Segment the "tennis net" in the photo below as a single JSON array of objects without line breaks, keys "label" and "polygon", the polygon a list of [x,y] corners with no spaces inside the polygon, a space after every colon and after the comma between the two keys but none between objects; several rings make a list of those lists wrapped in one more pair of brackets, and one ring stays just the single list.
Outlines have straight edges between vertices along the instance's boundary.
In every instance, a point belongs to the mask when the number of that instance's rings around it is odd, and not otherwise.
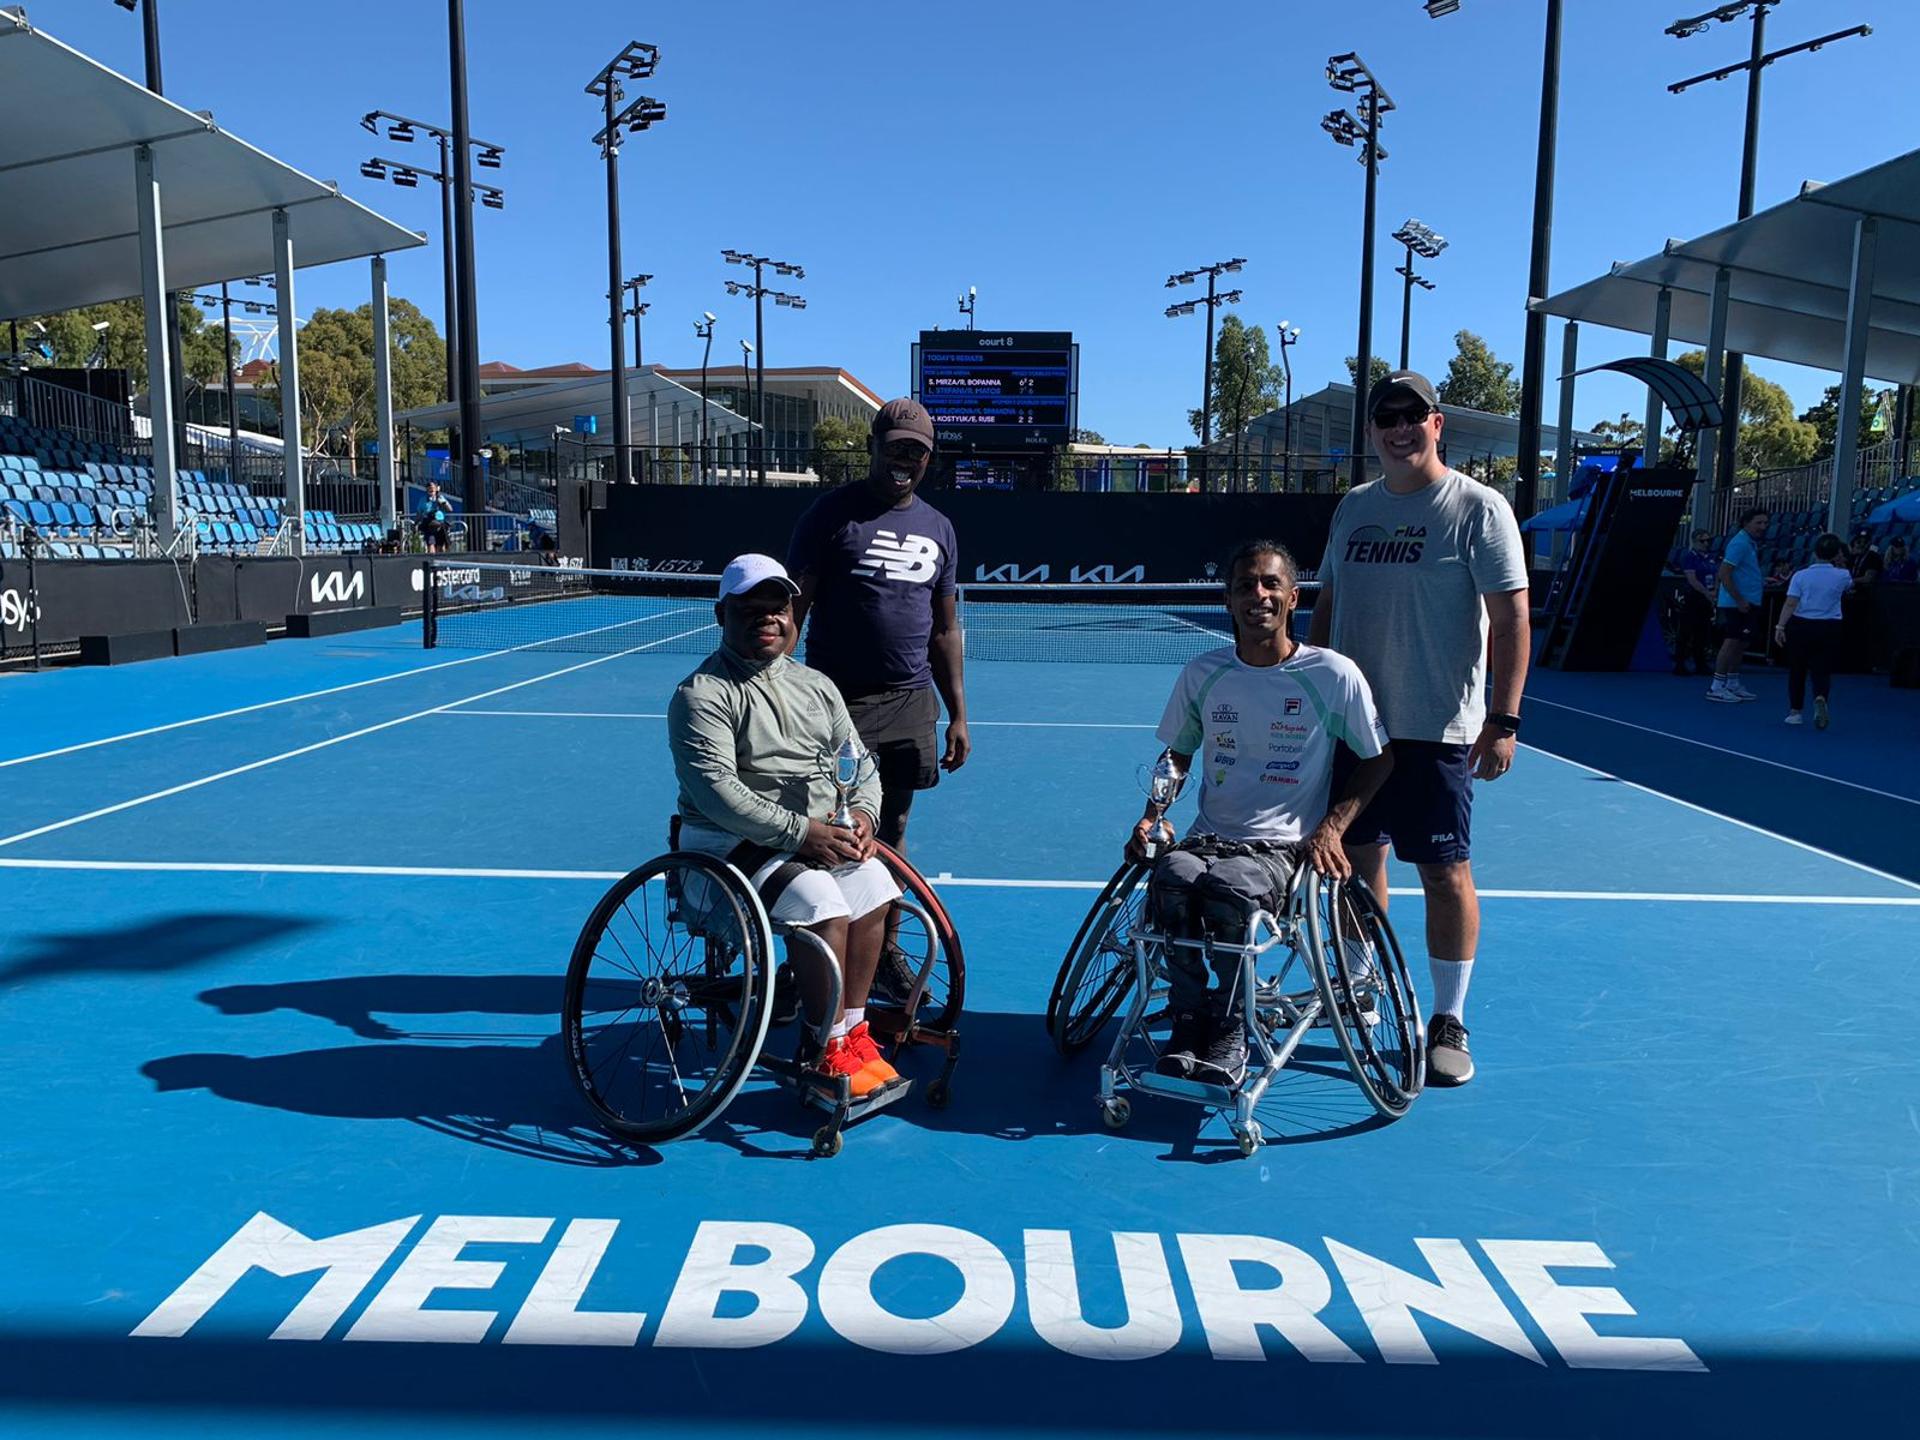
[{"label": "tennis net", "polygon": [[[458,560],[433,564],[422,630],[427,647],[534,652],[708,654],[720,641],[713,609],[719,577],[711,575],[543,567]],[[1220,585],[1211,581],[1180,584],[1036,584],[983,582],[960,586],[959,611],[967,658],[978,661],[1180,664],[1209,649],[1233,643]]]}]

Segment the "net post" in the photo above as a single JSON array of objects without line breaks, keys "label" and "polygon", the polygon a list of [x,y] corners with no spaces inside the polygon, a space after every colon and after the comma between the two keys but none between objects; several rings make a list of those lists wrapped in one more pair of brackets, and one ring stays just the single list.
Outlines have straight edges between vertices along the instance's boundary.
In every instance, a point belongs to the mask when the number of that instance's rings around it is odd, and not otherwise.
[{"label": "net post", "polygon": [[434,571],[434,558],[430,552],[423,557],[422,568],[423,596],[422,607],[422,623],[423,647],[427,649],[435,648],[437,643],[437,608],[438,588]]}]

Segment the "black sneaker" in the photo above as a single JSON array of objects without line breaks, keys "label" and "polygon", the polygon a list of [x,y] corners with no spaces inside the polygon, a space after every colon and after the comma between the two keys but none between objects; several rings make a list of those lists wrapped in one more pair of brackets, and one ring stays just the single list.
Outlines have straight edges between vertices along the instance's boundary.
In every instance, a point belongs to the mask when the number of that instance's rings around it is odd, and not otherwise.
[{"label": "black sneaker", "polygon": [[1475,1068],[1468,1046],[1469,1031],[1456,1016],[1440,1012],[1433,1017],[1428,1033],[1427,1079],[1430,1084],[1446,1087],[1464,1085],[1474,1078]]},{"label": "black sneaker", "polygon": [[1209,1084],[1237,1086],[1244,1080],[1248,1056],[1244,1020],[1238,1015],[1215,1018],[1210,1024],[1208,1041],[1193,1067],[1192,1078]]},{"label": "black sneaker", "polygon": [[1189,1078],[1198,1056],[1207,1048],[1210,1032],[1207,1016],[1193,1012],[1178,1012],[1173,1015],[1170,1035],[1155,1066],[1156,1073],[1175,1078]]},{"label": "black sneaker", "polygon": [[918,978],[917,969],[897,945],[884,945],[869,993],[869,1004],[892,1009],[905,1009]]},{"label": "black sneaker", "polygon": [[790,964],[783,962],[777,967],[775,979],[770,1024],[774,1027],[782,1027],[791,1024],[798,1018],[801,1004],[799,986]]}]

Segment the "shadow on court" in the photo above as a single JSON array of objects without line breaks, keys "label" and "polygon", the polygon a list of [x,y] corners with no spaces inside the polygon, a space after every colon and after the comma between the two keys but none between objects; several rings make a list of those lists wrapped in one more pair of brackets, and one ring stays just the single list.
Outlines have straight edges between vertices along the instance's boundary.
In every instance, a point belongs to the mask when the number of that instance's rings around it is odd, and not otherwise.
[{"label": "shadow on court", "polygon": [[[141,1071],[161,1092],[202,1089],[234,1102],[337,1119],[408,1120],[486,1147],[567,1164],[655,1163],[659,1153],[606,1138],[592,1124],[570,1080],[559,1032],[562,983],[556,976],[383,975],[215,988],[199,997],[226,1016],[248,1016],[291,1011],[315,1017],[373,1043],[272,1055],[184,1054],[151,1060]],[[1055,1055],[1038,1015],[970,1011],[961,1022],[963,1044],[948,1108],[932,1109],[923,1098],[943,1059],[935,1049],[915,1049],[897,1060],[916,1090],[878,1115],[933,1132],[980,1135],[1011,1142],[1102,1132],[1096,1097],[1103,1042],[1068,1060]],[[1382,1124],[1351,1081],[1331,1038],[1309,1038],[1268,1091],[1255,1114],[1273,1146],[1358,1136]],[[811,1134],[826,1117],[775,1085],[756,1079],[697,1138],[757,1159],[807,1159]],[[1116,1142],[1159,1146],[1167,1161],[1208,1164],[1241,1158],[1224,1121],[1192,1105],[1136,1095],[1130,1125],[1111,1135]],[[526,1026],[480,1032],[432,1017],[523,1016]],[[790,1054],[798,1043],[797,1026],[768,1032],[767,1054]]]},{"label": "shadow on court", "polygon": [[330,922],[306,916],[205,912],[161,916],[110,929],[25,936],[0,969],[0,985],[84,974],[148,975],[177,972],[286,939]]}]

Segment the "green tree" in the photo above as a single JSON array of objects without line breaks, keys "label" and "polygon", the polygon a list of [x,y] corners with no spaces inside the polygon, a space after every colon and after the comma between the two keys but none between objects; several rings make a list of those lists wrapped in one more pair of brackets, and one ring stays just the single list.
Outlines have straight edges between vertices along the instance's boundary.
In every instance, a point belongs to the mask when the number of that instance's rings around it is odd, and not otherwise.
[{"label": "green tree", "polygon": [[809,454],[809,466],[820,476],[823,483],[838,484],[859,478],[868,469],[870,426],[835,415],[828,415],[815,425],[813,446]]},{"label": "green tree", "polygon": [[[1819,440],[1815,425],[1796,416],[1791,399],[1781,386],[1747,369],[1741,388],[1740,425],[1734,464],[1736,475],[1750,475],[1807,464],[1815,458]],[[1693,351],[1678,356],[1676,363],[1704,378],[1705,352]]]},{"label": "green tree", "polygon": [[[1371,360],[1366,388],[1371,391],[1372,386],[1391,373],[1391,368],[1384,359],[1376,355]],[[1358,385],[1358,368],[1355,356],[1347,356],[1344,362],[1349,373],[1350,381]]]},{"label": "green tree", "polygon": [[[1225,435],[1241,431],[1250,420],[1277,404],[1281,382],[1280,369],[1272,363],[1264,330],[1248,326],[1236,315],[1228,314],[1221,323],[1215,337],[1214,357],[1211,370],[1215,435]],[[1201,434],[1202,411],[1196,409],[1189,412],[1190,425],[1196,436]]]},{"label": "green tree", "polygon": [[[1814,426],[1817,438],[1814,459],[1828,459],[1833,455],[1838,431],[1840,387],[1835,385],[1826,389],[1820,402],[1800,415],[1798,419]],[[1857,433],[1862,444],[1877,440],[1876,425],[1891,427],[1893,412],[1892,391],[1879,391],[1863,385],[1860,391]]]},{"label": "green tree", "polygon": [[[298,333],[300,416],[303,443],[315,451],[350,458],[358,452],[360,440],[375,424],[372,310],[370,304],[351,310],[316,309]],[[397,297],[389,302],[392,401],[396,410],[440,403],[445,397],[446,347],[431,320],[409,301]],[[281,400],[277,365],[259,389],[264,402],[277,408]]]},{"label": "green tree", "polygon": [[[24,342],[33,339],[44,341],[52,351],[52,365],[83,368],[92,364],[128,371],[130,386],[137,392],[147,389],[147,362],[144,306],[141,300],[130,299],[89,306],[46,316],[24,318],[19,322]],[[178,307],[182,337],[183,367],[188,381],[203,385],[223,383],[226,367],[222,362],[222,332],[218,324],[210,324],[196,305],[183,298]]]},{"label": "green tree", "polygon": [[1105,445],[1109,443],[1101,433],[1090,429],[1078,428],[1072,432],[1070,443],[1096,445]]},{"label": "green tree", "polygon": [[1519,409],[1521,385],[1512,378],[1513,364],[1499,361],[1482,338],[1467,329],[1456,333],[1456,353],[1449,363],[1447,374],[1437,387],[1438,399],[1447,404],[1502,415],[1516,415]]},{"label": "green tree", "polygon": [[1593,424],[1590,428],[1593,433],[1603,438],[1608,445],[1623,448],[1634,448],[1640,446],[1645,427],[1643,421],[1634,419],[1628,412],[1622,412],[1617,420],[1604,420]]}]

